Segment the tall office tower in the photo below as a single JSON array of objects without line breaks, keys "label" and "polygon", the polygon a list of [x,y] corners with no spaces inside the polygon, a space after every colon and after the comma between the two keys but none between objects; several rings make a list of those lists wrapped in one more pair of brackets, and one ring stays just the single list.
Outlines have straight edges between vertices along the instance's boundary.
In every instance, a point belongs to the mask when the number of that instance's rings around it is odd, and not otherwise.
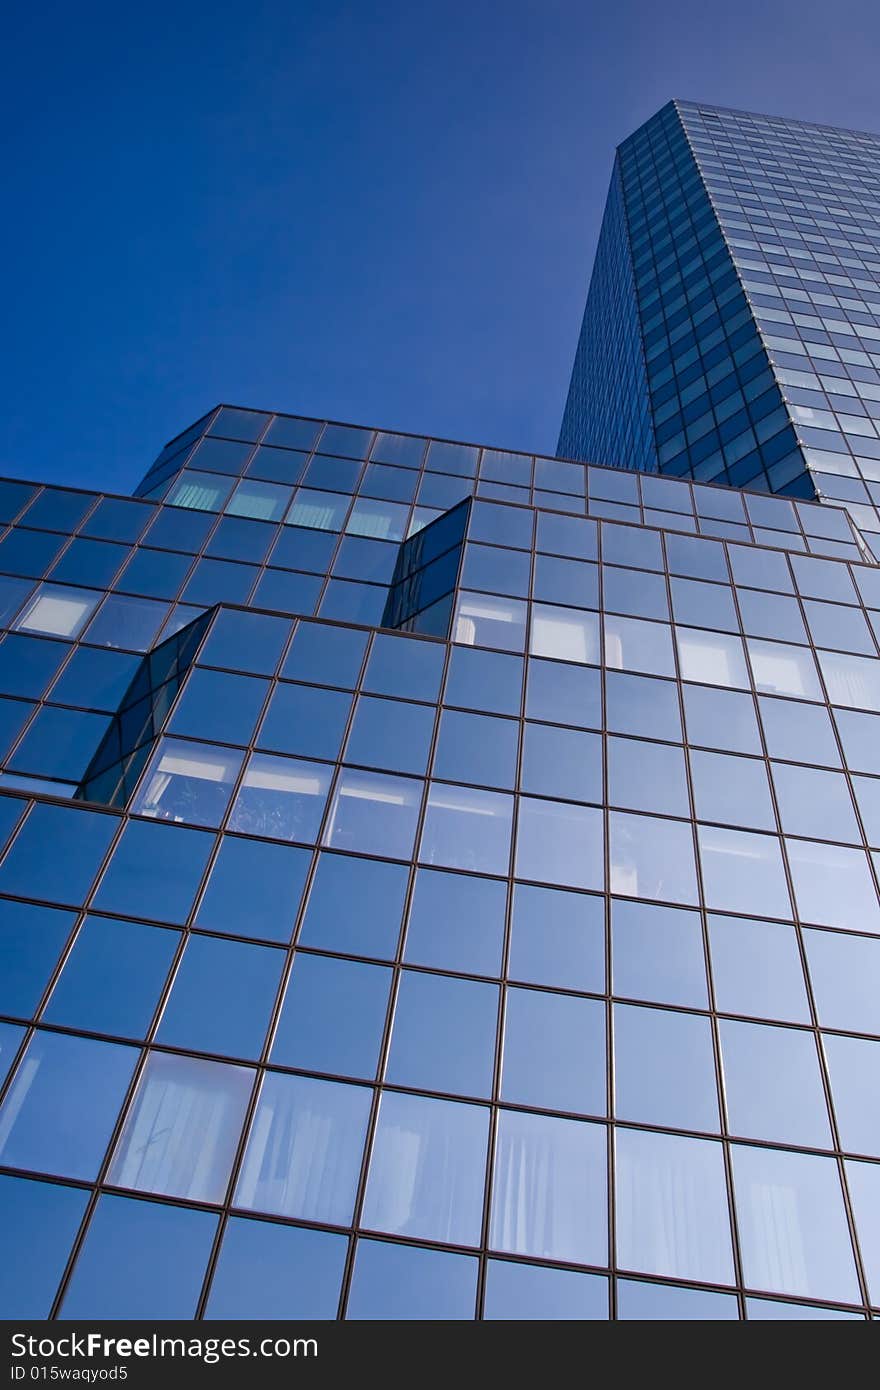
[{"label": "tall office tower", "polygon": [[827,499],[847,508],[862,530],[880,540],[880,137],[686,102],[671,102],[621,145],[618,150],[560,438],[559,454],[800,497]]},{"label": "tall office tower", "polygon": [[[759,491],[657,474],[641,352],[632,288],[644,271],[615,230],[625,213],[618,191],[609,211],[575,382],[601,340],[608,373],[592,404],[621,468],[222,406],[166,447],[133,498],[0,481],[0,1071],[0,1314],[8,1318],[866,1319],[880,1312],[880,570],[846,509],[765,490],[780,459],[800,477],[855,479],[818,461],[851,459],[870,489],[865,452],[843,454],[850,427],[798,444],[766,355],[672,107],[643,140],[682,139],[675,209],[693,320],[709,324],[698,371],[737,394],[728,443],[749,433],[764,451]],[[826,361],[857,391],[869,370],[830,342]]]}]

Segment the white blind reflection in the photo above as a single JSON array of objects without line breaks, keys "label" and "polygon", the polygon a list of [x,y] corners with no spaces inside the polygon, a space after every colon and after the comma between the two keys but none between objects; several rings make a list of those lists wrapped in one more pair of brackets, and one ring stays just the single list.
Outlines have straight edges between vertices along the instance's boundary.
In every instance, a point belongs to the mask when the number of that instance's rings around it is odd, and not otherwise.
[{"label": "white blind reflection", "polygon": [[254,1119],[234,1200],[238,1206],[305,1219],[347,1224],[351,1218],[372,1093],[365,1088],[269,1073],[266,1078]]}]

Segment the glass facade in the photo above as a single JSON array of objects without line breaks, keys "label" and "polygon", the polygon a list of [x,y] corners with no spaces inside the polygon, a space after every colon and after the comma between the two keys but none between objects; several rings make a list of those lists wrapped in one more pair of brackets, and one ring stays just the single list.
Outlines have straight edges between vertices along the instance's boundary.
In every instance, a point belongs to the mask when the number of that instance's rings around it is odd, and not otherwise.
[{"label": "glass facade", "polygon": [[560,455],[827,501],[848,511],[871,545],[880,540],[880,136],[686,102],[672,101],[619,147],[559,444]]},{"label": "glass facade", "polygon": [[[620,455],[614,468],[222,405],[168,445],[132,498],[0,480],[0,932],[0,1202],[6,1245],[0,1312],[9,1319],[873,1319],[880,1311],[880,575],[863,512],[810,500],[780,480],[818,476],[765,328],[720,229],[719,193],[695,166],[696,125],[764,120],[674,104],[621,149],[574,381],[588,393],[597,430]],[[691,255],[689,348],[741,397],[732,440],[747,435],[757,472],[738,478],[732,453],[665,453],[644,393],[667,368],[683,412],[680,377],[648,314],[674,315],[659,277]],[[590,342],[616,358],[595,378]]]}]

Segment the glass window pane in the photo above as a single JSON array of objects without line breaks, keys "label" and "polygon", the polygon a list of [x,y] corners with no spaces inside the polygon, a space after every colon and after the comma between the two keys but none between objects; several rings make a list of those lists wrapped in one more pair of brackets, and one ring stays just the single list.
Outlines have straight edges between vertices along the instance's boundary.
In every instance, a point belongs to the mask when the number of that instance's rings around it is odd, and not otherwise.
[{"label": "glass window pane", "polygon": [[612,892],[626,896],[639,896],[677,903],[694,903],[698,901],[691,826],[679,822],[652,817],[612,812],[609,819],[611,878],[610,888]]},{"label": "glass window pane", "polygon": [[831,1135],[813,1034],[793,1029],[722,1020],[720,1024],[721,1047],[730,1132],[742,1136],[817,1147],[831,1147]]},{"label": "glass window pane", "polygon": [[48,634],[73,640],[79,635],[95,608],[101,596],[95,591],[71,589],[56,585],[47,584],[41,586],[23,609],[16,622],[15,626],[18,630]]},{"label": "glass window pane", "polygon": [[411,854],[423,783],[419,781],[344,769],[339,776],[323,835],[323,843],[344,850],[376,854],[389,857],[406,858]]},{"label": "glass window pane", "polygon": [[497,1259],[488,1261],[483,1319],[518,1321],[528,1320],[555,1321],[607,1320],[608,1316],[608,1287],[604,1278],[571,1270]]},{"label": "glass window pane", "polygon": [[299,944],[334,951],[392,959],[396,953],[407,883],[407,870],[401,866],[330,853],[321,853],[315,873],[299,938]]},{"label": "glass window pane", "polygon": [[314,843],[317,837],[329,788],[332,769],[326,765],[256,753],[251,755],[228,822],[230,829],[277,839]]},{"label": "glass window pane", "polygon": [[100,1198],[66,1292],[61,1311],[63,1319],[192,1319],[195,1315],[218,1221],[214,1213],[105,1195]]},{"label": "glass window pane", "polygon": [[857,1303],[859,1294],[836,1161],[808,1154],[736,1145],[732,1149],[738,1223],[746,1284],[756,1289]]},{"label": "glass window pane", "polygon": [[605,981],[604,903],[600,897],[516,884],[514,894],[508,974],[510,978],[539,984],[604,993]]},{"label": "glass window pane", "polygon": [[872,1303],[876,1305],[880,1299],[880,1165],[847,1161],[845,1167],[859,1238],[860,1248]]},{"label": "glass window pane", "polygon": [[36,1032],[27,1047],[0,1110],[0,1160],[4,1165],[88,1180],[96,1176],[138,1055],[133,1048],[60,1034]]},{"label": "glass window pane", "polygon": [[536,1257],[602,1265],[607,1261],[606,1127],[588,1122],[502,1110],[499,1115],[495,1154],[492,1206],[489,1242],[492,1249]]},{"label": "glass window pane", "polygon": [[834,772],[773,762],[772,770],[783,833],[861,844],[861,834],[855,818],[852,800],[844,775]]},{"label": "glass window pane", "polygon": [[458,594],[452,641],[470,646],[480,646],[506,651],[521,652],[525,643],[526,604],[518,600],[462,591]]},{"label": "glass window pane", "polygon": [[867,858],[862,850],[798,840],[786,839],[785,843],[794,885],[794,892],[800,918],[805,921],[856,930],[880,933],[880,907]]},{"label": "glass window pane", "polygon": [[465,869],[472,872],[504,874],[508,871],[513,798],[506,795],[434,782],[430,784],[419,856],[423,862],[448,867]]},{"label": "glass window pane", "polygon": [[297,952],[272,1046],[271,1059],[276,1064],[311,1071],[371,1079],[376,1074],[391,982],[391,971],[383,967]]},{"label": "glass window pane", "polygon": [[146,1034],[178,945],[180,933],[135,922],[123,922],[91,915],[85,919],[44,1013],[45,1021],[125,1037],[142,1038]]},{"label": "glass window pane", "polygon": [[713,974],[717,1007],[723,1012],[798,1022],[809,1022],[809,1010],[795,928],[783,923],[763,922],[733,917],[709,916],[709,926]]},{"label": "glass window pane", "polygon": [[223,1055],[256,1059],[260,1055],[285,956],[280,950],[240,942],[193,935],[188,941],[160,1022],[157,1038],[163,1044]]},{"label": "glass window pane", "polygon": [[598,670],[572,665],[565,665],[531,657],[528,664],[526,711],[527,718],[587,728],[598,728],[601,724],[601,679]]},{"label": "glass window pane", "polygon": [[581,802],[602,802],[602,741],[598,735],[526,722],[524,729],[523,751],[520,777],[522,790],[541,795],[569,798]]},{"label": "glass window pane", "polygon": [[304,685],[279,683],[275,688],[259,731],[258,746],[273,751],[323,759],[335,759],[339,751],[351,706],[351,697],[344,693]]},{"label": "glass window pane", "polygon": [[833,1101],[843,1150],[880,1156],[880,1113],[875,1100],[880,1084],[880,1044],[868,1040],[826,1034],[823,1040],[831,1081]]},{"label": "glass window pane", "polygon": [[[492,1091],[498,1006],[498,989],[492,985],[420,972],[402,971],[394,1016],[386,1080],[394,1084],[461,1095],[490,1096]],[[454,1031],[455,1047],[448,1045]]]},{"label": "glass window pane", "polygon": [[762,750],[752,695],[715,687],[684,684],[682,688],[688,739],[691,744],[728,750],[734,752],[760,754]]},{"label": "glass window pane", "polygon": [[700,1289],[625,1279],[619,1279],[617,1285],[617,1320],[654,1321],[738,1320],[736,1296]]},{"label": "glass window pane", "polygon": [[234,1199],[237,1206],[311,1221],[348,1224],[351,1218],[365,1137],[372,1092],[367,1088],[267,1072],[252,1123]]},{"label": "glass window pane", "polygon": [[708,1019],[696,1015],[627,1005],[614,1005],[616,1115],[621,1119],[681,1128],[718,1131],[719,1118],[711,1028]]},{"label": "glass window pane", "polygon": [[488,1110],[477,1106],[385,1091],[380,1104],[362,1217],[366,1228],[463,1245],[479,1244],[488,1133]]},{"label": "glass window pane", "polygon": [[166,821],[181,822],[216,828],[223,819],[242,760],[241,754],[212,745],[165,737],[160,742],[131,805],[134,813]]},{"label": "glass window pane", "polygon": [[441,718],[434,761],[434,773],[436,777],[488,786],[512,788],[515,782],[519,733],[519,723],[511,720],[466,713],[445,709]]},{"label": "glass window pane", "polygon": [[774,831],[776,824],[765,763],[761,760],[718,753],[691,750],[690,759],[696,815],[702,820]]},{"label": "glass window pane", "polygon": [[772,836],[699,825],[698,834],[701,867],[707,905],[711,908],[784,918],[792,915],[778,838]]},{"label": "glass window pane", "polygon": [[451,653],[446,685],[445,700],[447,704],[503,714],[519,714],[523,673],[523,663],[521,658],[454,646]]},{"label": "glass window pane", "polygon": [[475,1258],[451,1252],[361,1238],[358,1243],[346,1315],[346,1320],[414,1320],[421,1321],[472,1320],[475,1315],[478,1263]]},{"label": "glass window pane", "polygon": [[683,680],[700,682],[717,686],[748,688],[750,684],[744,656],[742,640],[737,636],[692,628],[681,628],[677,627],[675,631],[681,676]]},{"label": "glass window pane", "polygon": [[682,732],[677,689],[674,682],[636,675],[626,674],[607,669],[605,675],[607,713],[606,718],[608,731],[673,741],[682,741]]},{"label": "glass window pane", "polygon": [[750,638],[747,643],[756,689],[765,694],[785,695],[822,701],[822,694],[812,655],[807,649],[775,642],[762,641]]},{"label": "glass window pane", "polygon": [[224,1232],[205,1315],[207,1320],[328,1320],[336,1317],[347,1247],[346,1238],[326,1232],[231,1216]]},{"label": "glass window pane", "polygon": [[0,1301],[6,1319],[47,1319],[88,1199],[88,1191],[0,1174],[0,1222],[4,1235],[4,1259],[0,1268]]},{"label": "glass window pane", "polygon": [[310,861],[308,852],[276,844],[224,836],[197,913],[197,924],[212,931],[285,942],[290,940]]},{"label": "glass window pane", "polygon": [[614,900],[612,904],[612,949],[613,991],[616,995],[707,1009],[708,1003],[701,923],[697,913],[632,901]]},{"label": "glass window pane", "polygon": [[600,810],[561,802],[520,797],[519,806],[515,873],[518,877],[567,886],[602,890],[604,886],[603,841],[603,818]]},{"label": "glass window pane", "polygon": [[536,603],[532,605],[531,633],[529,650],[533,656],[549,657],[582,664],[596,664],[599,660],[599,620],[597,614]]},{"label": "glass window pane", "polygon": [[435,713],[430,707],[363,696],[358,702],[346,747],[346,762],[384,768],[392,771],[425,775]]},{"label": "glass window pane", "polygon": [[417,872],[405,943],[405,958],[408,963],[433,966],[439,969],[494,976],[500,974],[503,945],[507,889],[504,883],[474,876],[422,869]]},{"label": "glass window pane", "polygon": [[630,670],[660,676],[671,676],[675,674],[675,669],[671,638],[671,630],[668,624],[649,622],[639,619],[606,615],[604,621],[605,649],[605,659],[609,668]]},{"label": "glass window pane", "polygon": [[625,738],[610,737],[607,741],[608,775],[608,798],[611,805],[672,815],[689,816],[689,802],[684,755],[680,747]]},{"label": "glass window pane", "polygon": [[605,1113],[605,1007],[600,1001],[530,989],[507,988],[506,995],[501,1096],[506,1101],[535,1107],[600,1115]]},{"label": "glass window pane", "polygon": [[154,1052],[149,1055],[120,1135],[109,1171],[109,1181],[120,1186],[198,1201],[223,1202],[255,1074],[251,1069],[195,1058]]},{"label": "glass window pane", "polygon": [[619,1128],[616,1133],[617,1236],[618,1262],[621,1267],[680,1278],[732,1284],[734,1278],[724,1162],[720,1142]]},{"label": "glass window pane", "polygon": [[0,977],[0,1012],[29,1019],[35,1011],[50,975],[70,934],[76,918],[73,913],[0,899],[0,956],[4,962]]}]

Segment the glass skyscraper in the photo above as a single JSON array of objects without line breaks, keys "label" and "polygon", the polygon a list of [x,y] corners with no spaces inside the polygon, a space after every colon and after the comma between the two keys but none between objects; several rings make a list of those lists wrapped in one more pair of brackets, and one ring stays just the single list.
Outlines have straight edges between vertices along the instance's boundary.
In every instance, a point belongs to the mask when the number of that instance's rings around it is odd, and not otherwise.
[{"label": "glass skyscraper", "polygon": [[[169,444],[130,498],[12,480],[0,481],[0,1082],[0,1314],[8,1318],[864,1319],[880,1313],[880,585],[873,541],[870,429],[870,176],[857,165],[874,139],[675,103],[619,151],[561,442],[573,461],[221,405]],[[839,141],[832,179],[821,151]]]},{"label": "glass skyscraper", "polygon": [[620,146],[616,156],[600,243],[559,442],[560,454],[845,505],[865,533],[880,533],[880,136],[686,102],[671,102]]}]

